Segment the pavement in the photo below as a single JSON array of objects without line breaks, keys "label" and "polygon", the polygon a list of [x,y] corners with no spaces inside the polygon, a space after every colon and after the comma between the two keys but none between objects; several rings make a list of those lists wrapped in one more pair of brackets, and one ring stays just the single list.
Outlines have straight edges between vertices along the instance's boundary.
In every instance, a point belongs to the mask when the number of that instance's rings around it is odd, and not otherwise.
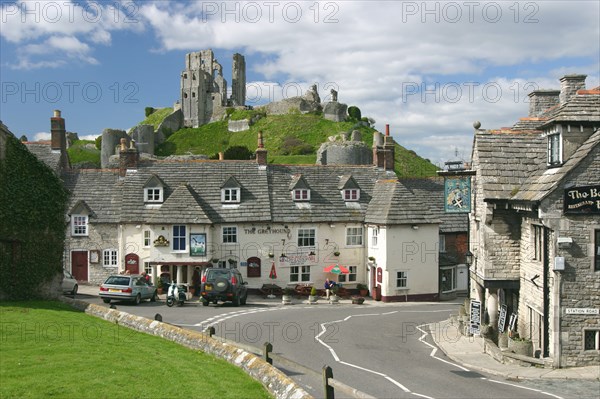
[{"label": "pavement", "polygon": [[[600,380],[600,365],[583,367],[557,368],[544,368],[540,366],[524,366],[512,363],[501,363],[488,354],[484,352],[484,338],[477,336],[467,336],[459,333],[456,325],[450,319],[441,322],[432,324],[430,330],[433,339],[442,352],[450,359],[466,368],[512,379],[570,379]],[[281,306],[281,298],[267,298],[257,295],[249,295],[248,303],[270,306]],[[92,285],[80,285],[78,292],[87,295],[98,296],[99,287]],[[364,304],[359,306],[372,307],[384,307],[392,305],[366,297]],[[351,299],[340,299],[340,305],[351,304]],[[294,299],[294,304],[307,304],[306,300]],[[321,298],[318,303],[323,305],[327,299]],[[166,300],[166,294],[158,296],[162,300]]]}]

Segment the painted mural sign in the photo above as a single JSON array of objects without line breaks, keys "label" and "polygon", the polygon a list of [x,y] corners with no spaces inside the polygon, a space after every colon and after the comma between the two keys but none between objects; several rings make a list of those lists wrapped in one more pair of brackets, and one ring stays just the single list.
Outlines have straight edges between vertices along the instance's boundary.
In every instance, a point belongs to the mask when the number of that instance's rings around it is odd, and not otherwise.
[{"label": "painted mural sign", "polygon": [[476,300],[471,300],[470,307],[470,328],[469,330],[471,334],[476,335],[480,335],[481,313],[481,302]]},{"label": "painted mural sign", "polygon": [[295,254],[289,252],[287,255],[279,258],[280,264],[283,266],[301,266],[314,264],[317,262],[316,255],[299,253]]},{"label": "painted mural sign", "polygon": [[471,211],[471,181],[470,177],[447,177],[444,179],[445,201],[445,211],[449,213],[467,213]]},{"label": "painted mural sign", "polygon": [[572,187],[564,190],[564,214],[600,214],[600,185],[595,185],[593,186]]}]

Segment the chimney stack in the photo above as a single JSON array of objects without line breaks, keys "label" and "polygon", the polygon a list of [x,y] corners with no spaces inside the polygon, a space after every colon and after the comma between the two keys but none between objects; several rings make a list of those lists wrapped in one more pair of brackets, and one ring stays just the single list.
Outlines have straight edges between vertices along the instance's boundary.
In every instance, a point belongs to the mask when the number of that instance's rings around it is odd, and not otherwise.
[{"label": "chimney stack", "polygon": [[119,162],[119,176],[124,177],[128,169],[137,169],[139,161],[139,153],[136,148],[133,141],[131,143],[130,148],[127,148],[127,139],[121,137],[120,141]]},{"label": "chimney stack", "polygon": [[256,151],[256,161],[258,165],[265,166],[267,165],[267,150],[264,148],[263,135],[262,131],[258,131],[258,147]]},{"label": "chimney stack", "polygon": [[560,103],[561,105],[565,103],[571,99],[575,95],[578,90],[585,89],[585,80],[588,75],[576,74],[566,75],[560,78],[561,85],[560,96]]},{"label": "chimney stack", "polygon": [[61,116],[61,110],[54,110],[54,114],[51,118],[51,149],[60,151],[62,153],[66,153],[66,137],[65,120]]},{"label": "chimney stack", "polygon": [[384,168],[383,145],[384,141],[383,136],[380,132],[374,130],[373,137],[373,143],[372,147],[373,155],[373,165],[379,168]]},{"label": "chimney stack", "polygon": [[560,90],[535,90],[529,94],[529,117],[538,117],[547,110],[552,107],[559,104]]},{"label": "chimney stack", "polygon": [[393,138],[390,134],[389,129],[389,124],[386,124],[386,134],[384,144],[384,163],[383,168],[387,171],[394,171],[395,155],[395,146]]}]

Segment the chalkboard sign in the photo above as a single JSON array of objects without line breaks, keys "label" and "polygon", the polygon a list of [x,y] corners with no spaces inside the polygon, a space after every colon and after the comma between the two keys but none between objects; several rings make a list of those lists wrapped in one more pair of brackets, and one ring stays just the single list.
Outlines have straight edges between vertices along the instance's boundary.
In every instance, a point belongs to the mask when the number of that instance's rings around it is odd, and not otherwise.
[{"label": "chalkboard sign", "polygon": [[502,334],[505,330],[506,319],[507,311],[507,306],[502,304],[498,321],[498,331]]}]

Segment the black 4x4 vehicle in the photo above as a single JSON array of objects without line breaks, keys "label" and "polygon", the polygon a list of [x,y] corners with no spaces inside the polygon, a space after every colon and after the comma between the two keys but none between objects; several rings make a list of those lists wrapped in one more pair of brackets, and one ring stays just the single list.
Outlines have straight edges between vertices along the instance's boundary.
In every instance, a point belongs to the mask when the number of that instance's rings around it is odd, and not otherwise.
[{"label": "black 4x4 vehicle", "polygon": [[243,281],[242,275],[237,269],[215,268],[207,268],[204,273],[201,282],[201,290],[202,302],[204,306],[208,306],[210,302],[217,303],[217,301],[232,302],[234,306],[245,305],[247,300],[247,283]]}]

